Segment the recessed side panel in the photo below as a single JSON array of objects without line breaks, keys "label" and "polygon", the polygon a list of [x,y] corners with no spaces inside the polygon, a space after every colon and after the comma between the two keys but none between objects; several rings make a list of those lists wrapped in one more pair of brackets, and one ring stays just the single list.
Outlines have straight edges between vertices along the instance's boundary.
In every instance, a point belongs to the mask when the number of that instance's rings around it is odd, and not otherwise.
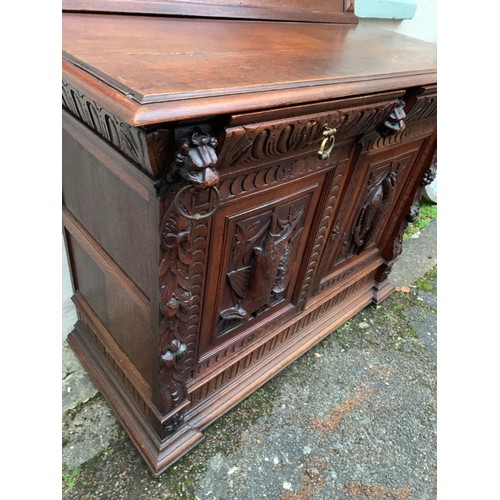
[{"label": "recessed side panel", "polygon": [[69,234],[67,237],[71,245],[73,260],[73,271],[75,275],[78,288],[74,291],[84,298],[100,321],[126,356],[135,367],[147,383],[151,386],[152,369],[151,360],[152,335],[150,325],[151,310],[142,297],[137,294],[133,287],[129,287],[117,271],[111,266],[106,263],[103,257],[96,255],[92,248],[82,243],[79,237]]},{"label": "recessed side panel", "polygon": [[152,285],[157,265],[154,252],[157,245],[157,228],[153,223],[152,210],[155,204],[153,182],[144,175],[119,153],[72,117],[65,115],[63,122],[62,165],[63,204],[67,209],[116,263],[137,285],[146,296],[151,298],[153,293]]}]

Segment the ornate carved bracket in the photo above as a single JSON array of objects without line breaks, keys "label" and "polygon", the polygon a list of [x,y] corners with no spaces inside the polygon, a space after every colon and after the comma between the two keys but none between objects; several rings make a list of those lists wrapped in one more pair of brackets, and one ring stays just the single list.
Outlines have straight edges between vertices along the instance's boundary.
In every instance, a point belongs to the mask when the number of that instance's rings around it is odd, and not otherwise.
[{"label": "ornate carved bracket", "polygon": [[405,103],[401,98],[397,105],[389,115],[384,122],[379,128],[379,133],[384,137],[388,137],[404,130],[406,126],[404,120],[406,118],[406,114],[404,110]]},{"label": "ornate carved bracket", "polygon": [[217,157],[215,149],[217,146],[217,139],[205,132],[200,128],[195,128],[182,137],[178,143],[175,159],[172,164],[171,169],[167,177],[167,182],[174,182],[176,173],[193,185],[201,187],[208,187],[215,186],[219,181],[219,175],[216,169]]}]

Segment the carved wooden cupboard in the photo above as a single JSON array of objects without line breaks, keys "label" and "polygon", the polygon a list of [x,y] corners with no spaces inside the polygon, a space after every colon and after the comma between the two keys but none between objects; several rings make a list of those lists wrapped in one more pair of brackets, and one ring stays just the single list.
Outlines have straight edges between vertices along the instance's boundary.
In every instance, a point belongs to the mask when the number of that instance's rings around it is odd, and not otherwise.
[{"label": "carved wooden cupboard", "polygon": [[155,475],[159,474],[201,440],[203,429],[368,304],[380,302],[394,290],[387,277],[401,249],[401,237],[408,220],[416,215],[422,187],[433,179],[432,159],[436,149],[436,66],[434,45],[358,24],[350,2],[310,0],[308,10],[293,0],[271,7],[261,1],[216,3],[183,1],[131,2],[116,0],[84,2],[66,0],[63,15],[63,222],[79,320],[68,340]]}]

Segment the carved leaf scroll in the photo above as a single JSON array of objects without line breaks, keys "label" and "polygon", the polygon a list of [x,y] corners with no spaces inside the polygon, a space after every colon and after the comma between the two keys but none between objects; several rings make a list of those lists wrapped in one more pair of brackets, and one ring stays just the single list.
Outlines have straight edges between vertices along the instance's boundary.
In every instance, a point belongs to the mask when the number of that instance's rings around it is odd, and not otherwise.
[{"label": "carved leaf scroll", "polygon": [[[203,284],[206,262],[208,222],[207,217],[200,220],[189,219],[185,215],[200,210],[209,210],[205,187],[212,187],[219,179],[216,169],[217,157],[215,151],[216,139],[196,127],[181,139],[175,159],[169,173],[172,181],[178,173],[181,178],[189,181],[197,188],[186,192],[176,201],[177,205],[170,203],[168,207],[163,207],[163,216],[160,226],[160,309],[161,317],[159,333],[159,393],[163,413],[171,413],[187,399],[186,382],[195,367],[195,354],[198,337]],[[174,431],[183,421],[183,414],[178,412],[172,414],[163,427],[166,435]],[[170,196],[181,189],[178,184],[170,187]]]},{"label": "carved leaf scroll", "polygon": [[324,124],[337,129],[337,138],[354,136],[364,134],[376,128],[391,112],[399,101],[389,101],[306,116],[302,118],[271,121],[263,123],[245,125],[228,129],[219,161],[225,166],[246,165],[258,162],[262,163],[291,153],[317,148],[323,137]]}]

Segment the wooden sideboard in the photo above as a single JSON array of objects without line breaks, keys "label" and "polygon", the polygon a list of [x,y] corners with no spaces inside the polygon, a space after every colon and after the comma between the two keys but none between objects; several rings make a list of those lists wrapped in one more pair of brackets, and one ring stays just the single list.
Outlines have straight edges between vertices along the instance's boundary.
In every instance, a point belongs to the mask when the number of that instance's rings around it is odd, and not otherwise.
[{"label": "wooden sideboard", "polygon": [[128,2],[124,0],[63,1],[63,225],[79,321],[67,339],[155,475],[159,474],[203,439],[202,430],[368,304],[380,302],[394,290],[387,277],[402,248],[402,234],[409,219],[415,217],[423,187],[433,179],[432,159],[436,149],[436,46],[391,32],[357,24],[350,1],[285,1],[272,8],[261,0],[245,2],[184,1]]}]

